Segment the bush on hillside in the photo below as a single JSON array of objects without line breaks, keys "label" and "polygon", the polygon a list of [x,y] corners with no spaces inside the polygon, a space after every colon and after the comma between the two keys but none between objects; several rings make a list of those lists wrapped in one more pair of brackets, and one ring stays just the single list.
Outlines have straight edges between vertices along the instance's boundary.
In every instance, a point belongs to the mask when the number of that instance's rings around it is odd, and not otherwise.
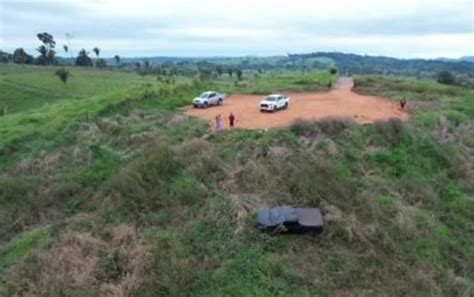
[{"label": "bush on hillside", "polygon": [[107,63],[105,59],[101,58],[97,60],[96,63],[96,67],[101,68],[105,68],[107,67]]},{"label": "bush on hillside", "polygon": [[84,49],[82,49],[79,53],[77,57],[75,62],[76,66],[83,66],[92,67],[93,65],[92,59],[88,56],[89,53]]},{"label": "bush on hillside", "polygon": [[351,196],[353,192],[351,184],[338,174],[331,163],[323,160],[314,161],[306,160],[305,162],[301,162],[294,168],[294,172],[288,182],[288,188],[293,198],[286,203],[295,203],[309,206],[318,207],[322,201],[326,201],[338,206],[345,208],[350,206]]},{"label": "bush on hillside", "polygon": [[315,137],[320,133],[323,133],[329,136],[334,136],[354,126],[355,122],[349,118],[327,117],[318,121],[314,121],[303,119],[296,119],[290,127],[290,130],[298,136]]},{"label": "bush on hillside", "polygon": [[297,135],[300,136],[312,137],[318,135],[319,131],[318,127],[315,121],[312,121],[299,118],[301,119],[296,119],[290,127],[290,130]]},{"label": "bush on hillside", "polygon": [[348,129],[349,129],[355,125],[355,122],[350,118],[333,117],[329,117],[321,120],[317,122],[318,127],[320,128],[323,133],[329,136],[334,136]]},{"label": "bush on hillside", "polygon": [[386,144],[388,144],[393,145],[397,143],[404,130],[404,125],[402,121],[398,118],[391,118],[391,119],[384,121],[380,120],[375,122],[374,125],[377,130],[380,134],[384,140]]},{"label": "bush on hillside", "polygon": [[444,84],[451,85],[453,85],[455,82],[455,77],[451,72],[447,71],[442,71],[438,73],[436,78],[437,82]]},{"label": "bush on hillside", "polygon": [[69,77],[69,71],[63,68],[59,69],[55,72],[56,77],[57,75],[61,81],[65,84],[66,84]]}]

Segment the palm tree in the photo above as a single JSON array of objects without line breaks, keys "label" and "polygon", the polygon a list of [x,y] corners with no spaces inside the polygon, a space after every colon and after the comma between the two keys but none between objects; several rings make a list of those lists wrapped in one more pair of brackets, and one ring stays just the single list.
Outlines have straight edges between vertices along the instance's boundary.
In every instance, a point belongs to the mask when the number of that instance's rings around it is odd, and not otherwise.
[{"label": "palm tree", "polygon": [[69,33],[66,33],[65,36],[68,41],[68,51],[71,59],[73,58],[73,54],[71,44],[71,40],[73,37],[73,35]]},{"label": "palm tree", "polygon": [[63,45],[63,48],[66,54],[66,58],[67,56],[69,51],[69,47],[67,45]]},{"label": "palm tree", "polygon": [[95,47],[94,46],[93,51],[96,55],[96,63],[97,65],[97,61],[99,57],[100,51],[101,50],[97,47]]},{"label": "palm tree", "polygon": [[120,56],[119,55],[115,55],[114,58],[117,64],[120,64]]},{"label": "palm tree", "polygon": [[94,47],[96,48],[93,48],[93,50],[97,57],[99,57],[100,51],[100,49],[98,47]]}]

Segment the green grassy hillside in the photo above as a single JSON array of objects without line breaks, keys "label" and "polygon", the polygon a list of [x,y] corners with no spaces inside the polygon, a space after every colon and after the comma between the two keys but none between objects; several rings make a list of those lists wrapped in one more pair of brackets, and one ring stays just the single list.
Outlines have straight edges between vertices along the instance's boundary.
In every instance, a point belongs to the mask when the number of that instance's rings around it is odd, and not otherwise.
[{"label": "green grassy hillside", "polygon": [[[261,75],[237,84],[225,77],[207,82],[179,77],[174,84],[158,82],[150,77],[141,78],[129,73],[112,73],[120,80],[131,80],[119,87],[88,95],[77,101],[75,93],[40,107],[18,107],[18,111],[0,119],[0,292],[28,296],[98,296],[123,294],[127,296],[346,296],[350,295],[391,296],[468,296],[474,292],[474,136],[473,93],[463,89],[442,87],[438,84],[411,80],[397,80],[381,77],[357,77],[357,92],[384,95],[395,100],[406,97],[412,118],[407,124],[394,120],[361,126],[346,120],[325,120],[317,123],[298,120],[291,128],[262,131],[232,131],[217,135],[209,132],[204,122],[182,115],[178,110],[195,94],[207,89],[229,92],[262,93],[277,90],[324,90],[334,78],[324,73],[290,73]],[[256,230],[253,221],[258,208],[279,204],[321,207],[328,225],[323,234],[269,236]],[[96,75],[108,73],[82,69],[85,88]],[[19,77],[24,70],[10,65],[5,77]],[[47,69],[29,67],[29,75],[42,77]]]},{"label": "green grassy hillside", "polygon": [[94,95],[100,95],[109,93],[128,88],[138,83],[149,81],[154,81],[154,79],[147,77],[140,77],[133,73],[102,70],[91,71],[77,67],[65,67],[70,73],[70,79],[68,84],[63,84],[54,73],[58,68],[54,67],[40,67],[28,65],[22,65],[0,64],[0,106],[8,106],[8,113],[15,113],[20,111],[31,110],[40,107],[46,103],[50,104],[64,99],[73,100],[88,98]]}]

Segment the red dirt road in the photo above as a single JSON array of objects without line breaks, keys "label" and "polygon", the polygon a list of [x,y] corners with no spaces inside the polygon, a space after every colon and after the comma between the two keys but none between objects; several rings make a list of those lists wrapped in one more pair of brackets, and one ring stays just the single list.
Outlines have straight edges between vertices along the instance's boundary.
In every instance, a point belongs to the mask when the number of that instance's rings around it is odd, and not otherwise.
[{"label": "red dirt road", "polygon": [[283,93],[291,98],[289,109],[278,111],[274,113],[263,113],[259,111],[259,103],[265,96],[255,95],[236,94],[229,96],[221,106],[210,107],[207,109],[198,109],[191,107],[184,109],[187,115],[195,116],[210,121],[214,121],[215,116],[220,113],[223,118],[223,129],[229,128],[228,117],[231,112],[235,115],[236,119],[235,127],[247,129],[264,129],[289,126],[298,118],[307,119],[320,119],[328,117],[340,117],[351,118],[360,123],[369,123],[379,120],[387,119],[395,117],[404,120],[408,120],[409,116],[407,112],[400,110],[398,103],[381,97],[360,95],[356,93],[352,92],[353,82],[352,78],[339,78],[333,90],[326,93]]}]

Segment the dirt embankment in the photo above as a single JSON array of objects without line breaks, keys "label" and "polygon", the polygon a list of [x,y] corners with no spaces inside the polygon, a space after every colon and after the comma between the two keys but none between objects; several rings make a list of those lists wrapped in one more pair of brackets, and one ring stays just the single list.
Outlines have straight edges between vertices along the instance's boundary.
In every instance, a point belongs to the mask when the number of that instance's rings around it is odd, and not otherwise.
[{"label": "dirt embankment", "polygon": [[266,129],[274,127],[283,127],[291,125],[298,118],[314,120],[330,117],[340,117],[351,118],[360,123],[370,123],[378,120],[382,120],[396,117],[402,120],[408,120],[409,114],[405,111],[401,110],[397,103],[381,97],[361,95],[353,92],[352,88],[354,84],[352,78],[340,77],[331,92],[323,93],[313,93],[309,92],[301,93],[283,93],[291,98],[290,106],[288,109],[279,111],[274,113],[263,113],[259,111],[259,103],[263,98],[263,96],[257,95],[235,94],[228,97],[223,105],[206,109],[196,109],[191,107],[185,108],[185,113],[189,115],[199,117],[209,121],[213,121],[216,115],[221,114],[224,124],[224,128],[228,128],[228,123],[227,118],[231,112],[236,116],[236,128],[255,129]]}]

